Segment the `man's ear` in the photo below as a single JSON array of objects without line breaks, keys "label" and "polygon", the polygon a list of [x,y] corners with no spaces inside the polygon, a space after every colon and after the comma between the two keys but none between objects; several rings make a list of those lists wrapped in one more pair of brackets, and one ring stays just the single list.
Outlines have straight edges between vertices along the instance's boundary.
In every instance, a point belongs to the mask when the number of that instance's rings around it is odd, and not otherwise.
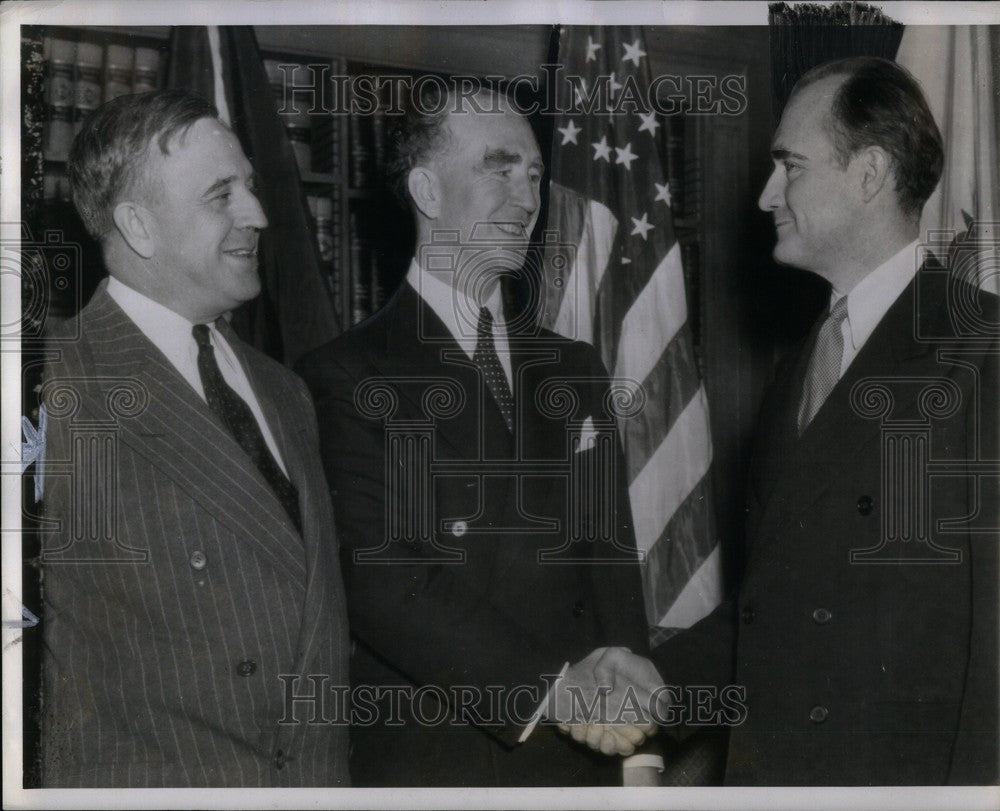
[{"label": "man's ear", "polygon": [[415,204],[422,214],[429,219],[436,219],[440,213],[441,203],[440,184],[436,173],[427,167],[419,166],[410,170],[407,179],[407,184],[410,195]]},{"label": "man's ear", "polygon": [[883,188],[890,181],[892,173],[890,160],[888,155],[882,147],[871,146],[865,148],[855,157],[855,161],[859,161],[859,170],[861,178],[861,191],[864,202],[870,202]]},{"label": "man's ear", "polygon": [[113,220],[118,231],[129,246],[138,254],[146,259],[151,258],[154,252],[153,227],[153,213],[136,202],[125,201],[116,205],[113,211]]}]

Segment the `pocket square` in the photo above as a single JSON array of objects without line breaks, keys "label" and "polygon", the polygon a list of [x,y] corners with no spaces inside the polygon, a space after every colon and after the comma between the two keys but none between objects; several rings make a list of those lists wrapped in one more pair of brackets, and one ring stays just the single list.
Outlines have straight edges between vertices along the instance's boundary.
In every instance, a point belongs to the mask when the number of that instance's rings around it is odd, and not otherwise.
[{"label": "pocket square", "polygon": [[598,434],[594,427],[592,416],[587,416],[584,422],[579,439],[579,442],[574,452],[579,453],[592,449],[595,445]]}]

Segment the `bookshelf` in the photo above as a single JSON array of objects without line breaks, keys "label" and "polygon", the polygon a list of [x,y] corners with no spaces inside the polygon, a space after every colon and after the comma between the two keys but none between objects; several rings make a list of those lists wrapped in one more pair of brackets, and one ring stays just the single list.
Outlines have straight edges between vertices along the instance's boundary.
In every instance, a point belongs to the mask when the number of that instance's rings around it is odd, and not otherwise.
[{"label": "bookshelf", "polygon": [[[384,176],[386,120],[381,106],[372,116],[308,115],[308,103],[296,103],[297,93],[288,94],[293,103],[284,105],[284,80],[296,81],[296,65],[326,66],[334,77],[380,68],[325,55],[263,51],[262,55],[275,98],[276,110],[289,136],[306,196],[323,275],[342,330],[369,316],[404,277],[409,255],[409,214],[385,191]],[[102,29],[49,26],[24,29],[24,50],[33,45],[42,61],[42,85],[24,99],[25,108],[33,107],[42,126],[37,136],[41,164],[28,170],[41,176],[36,204],[26,206],[25,218],[34,233],[55,229],[82,246],[83,274],[70,289],[51,289],[48,313],[57,318],[72,316],[78,303],[86,300],[103,274],[98,246],[87,236],[72,205],[65,167],[73,137],[90,111],[119,95],[164,87],[169,43],[162,32],[147,36]]]},{"label": "bookshelf", "polygon": [[[313,86],[313,76],[341,79],[362,73],[375,76],[390,72],[399,76],[399,69],[327,55],[265,50],[262,55],[275,100],[276,109],[292,142],[319,249],[323,273],[341,329],[348,329],[378,310],[405,275],[412,250],[413,230],[410,214],[387,188],[385,171],[388,129],[386,92],[379,93],[376,107],[370,115],[346,115],[308,112],[315,99],[302,85]],[[351,96],[338,101],[345,106],[351,103]]]}]

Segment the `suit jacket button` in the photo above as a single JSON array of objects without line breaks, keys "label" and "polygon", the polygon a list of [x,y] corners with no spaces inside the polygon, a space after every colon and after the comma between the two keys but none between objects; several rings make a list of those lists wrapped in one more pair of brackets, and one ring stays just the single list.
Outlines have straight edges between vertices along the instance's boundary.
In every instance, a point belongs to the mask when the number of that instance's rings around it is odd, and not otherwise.
[{"label": "suit jacket button", "polygon": [[820,625],[826,624],[832,618],[832,614],[828,609],[822,608],[818,608],[813,611],[812,616],[815,622]]},{"label": "suit jacket button", "polygon": [[283,769],[286,761],[286,757],[284,751],[280,749],[276,751],[275,758],[275,768],[279,770]]},{"label": "suit jacket button", "polygon": [[250,677],[256,672],[257,664],[250,658],[239,663],[237,667],[237,674],[242,677]]},{"label": "suit jacket button", "polygon": [[452,533],[454,537],[459,538],[465,535],[469,527],[464,520],[458,520],[452,526]]},{"label": "suit jacket button", "polygon": [[200,571],[206,568],[207,562],[207,557],[204,552],[197,550],[191,553],[189,560],[189,563],[193,570]]},{"label": "suit jacket button", "polygon": [[809,717],[812,722],[818,724],[823,723],[827,718],[829,713],[827,708],[817,705],[810,710]]},{"label": "suit jacket button", "polygon": [[863,495],[858,498],[857,507],[858,511],[861,515],[866,516],[872,512],[874,501],[869,495]]},{"label": "suit jacket button", "polygon": [[583,601],[577,601],[573,607],[572,612],[575,617],[580,617],[584,614],[585,608]]},{"label": "suit jacket button", "polygon": [[741,614],[741,619],[745,624],[749,624],[753,622],[755,615],[754,609],[748,605],[742,609]]}]

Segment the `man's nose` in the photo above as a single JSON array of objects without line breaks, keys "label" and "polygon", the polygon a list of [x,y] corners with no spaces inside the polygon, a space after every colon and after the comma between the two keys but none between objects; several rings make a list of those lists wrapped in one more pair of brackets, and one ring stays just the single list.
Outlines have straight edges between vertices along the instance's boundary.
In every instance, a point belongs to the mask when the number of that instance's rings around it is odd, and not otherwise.
[{"label": "man's nose", "polygon": [[520,207],[530,216],[534,215],[538,208],[540,203],[540,195],[538,183],[527,176],[524,176],[518,180],[513,191],[511,202]]},{"label": "man's nose", "polygon": [[772,172],[758,200],[758,205],[761,210],[766,211],[773,211],[783,205],[784,195],[784,180],[781,167],[775,167]]},{"label": "man's nose", "polygon": [[237,216],[237,223],[240,228],[253,228],[257,230],[262,230],[268,226],[268,220],[258,198],[255,193],[247,190],[241,203]]}]

